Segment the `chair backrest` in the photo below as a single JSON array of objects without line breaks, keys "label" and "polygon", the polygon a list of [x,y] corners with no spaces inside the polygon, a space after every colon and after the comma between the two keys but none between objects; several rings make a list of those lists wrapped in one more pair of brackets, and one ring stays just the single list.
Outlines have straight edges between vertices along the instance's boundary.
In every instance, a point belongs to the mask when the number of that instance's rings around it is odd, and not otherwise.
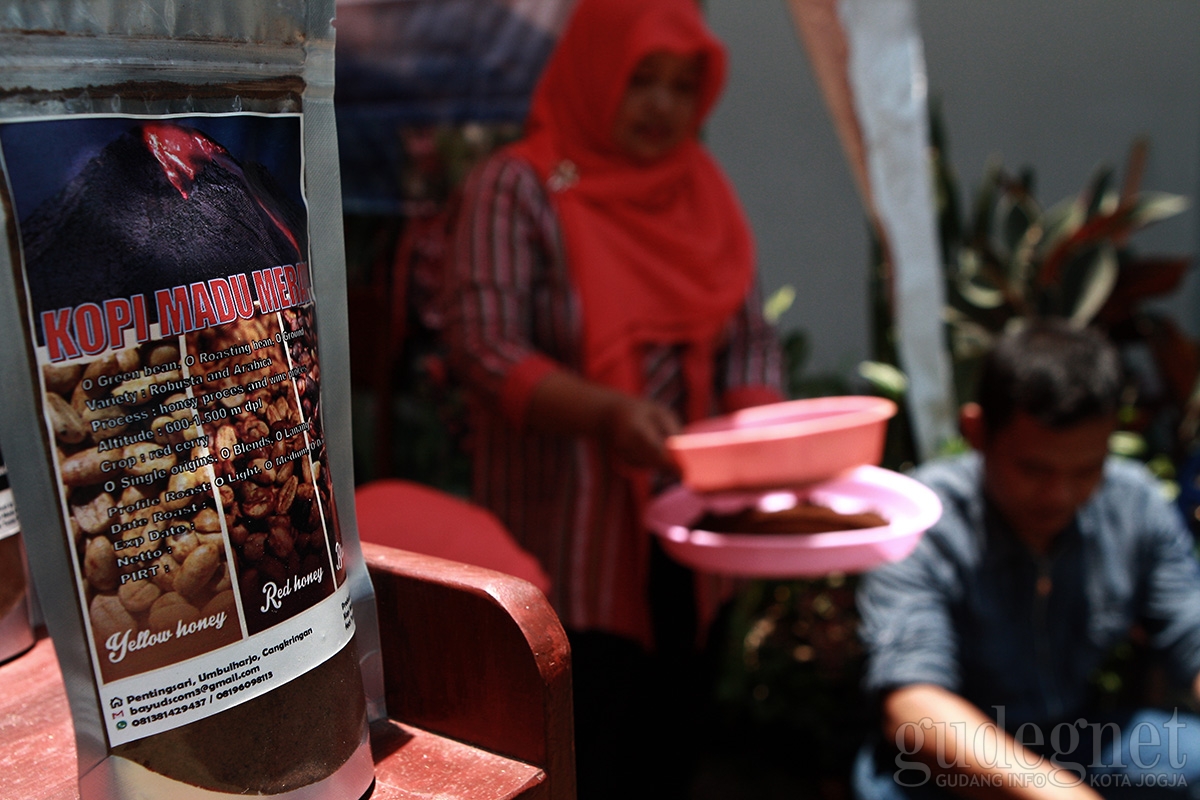
[{"label": "chair backrest", "polygon": [[[564,630],[545,596],[526,581],[475,566],[367,543],[362,546],[376,588],[388,713],[393,720],[541,768],[545,778],[528,790],[529,800],[574,800],[576,794],[570,648]],[[436,797],[459,798],[445,787]]]},{"label": "chair backrest", "polygon": [[364,541],[484,567],[527,580],[545,593],[549,592],[550,580],[535,557],[521,548],[510,533],[494,515],[482,507],[428,486],[399,479],[382,479],[363,484],[356,489],[355,498],[360,537]]}]

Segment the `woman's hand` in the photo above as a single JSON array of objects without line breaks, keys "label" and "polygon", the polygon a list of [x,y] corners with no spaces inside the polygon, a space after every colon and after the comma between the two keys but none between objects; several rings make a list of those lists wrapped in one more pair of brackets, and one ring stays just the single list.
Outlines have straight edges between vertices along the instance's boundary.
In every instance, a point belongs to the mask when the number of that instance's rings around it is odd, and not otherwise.
[{"label": "woman's hand", "polygon": [[601,418],[599,429],[599,437],[623,463],[633,467],[675,469],[674,464],[665,446],[666,437],[679,432],[681,425],[677,415],[670,409],[656,402],[621,395]]},{"label": "woman's hand", "polygon": [[675,465],[665,447],[665,438],[681,430],[680,420],[671,409],[654,401],[637,398],[587,380],[567,370],[549,373],[537,384],[530,401],[526,423],[530,428],[544,432],[593,437],[606,446],[621,463],[631,467],[673,469]]}]

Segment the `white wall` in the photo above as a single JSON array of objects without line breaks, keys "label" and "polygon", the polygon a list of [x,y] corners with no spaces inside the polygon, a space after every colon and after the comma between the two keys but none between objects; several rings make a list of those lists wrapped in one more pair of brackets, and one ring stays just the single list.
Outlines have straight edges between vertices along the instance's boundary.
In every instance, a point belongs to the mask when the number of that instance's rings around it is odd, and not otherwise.
[{"label": "white wall", "polygon": [[[1200,4],[1192,0],[917,0],[931,93],[942,99],[951,156],[965,194],[973,193],[989,156],[997,153],[1013,171],[1028,165],[1037,173],[1036,197],[1047,205],[1078,191],[1101,161],[1122,168],[1129,144],[1140,133],[1150,136],[1151,154],[1142,187],[1192,196],[1193,209],[1137,236],[1132,243],[1141,252],[1196,254],[1200,232]],[[756,232],[764,293],[791,282],[799,290],[796,304],[781,322],[782,329],[805,328],[815,349],[813,369],[848,370],[868,353],[866,281],[869,256],[864,216],[842,153],[783,0],[705,0],[711,24],[730,48],[732,67],[729,87],[707,130],[708,141],[738,189]],[[1200,276],[1193,274],[1168,307],[1192,335],[1200,335]]]},{"label": "white wall", "polygon": [[812,368],[848,370],[867,354],[867,299],[868,242],[864,213],[835,133],[783,0],[706,0],[709,22],[730,49],[730,80],[721,103],[706,129],[706,139],[736,186],[756,234],[764,296],[785,283],[797,288],[796,305],[781,319],[781,328],[805,328],[814,348]]}]

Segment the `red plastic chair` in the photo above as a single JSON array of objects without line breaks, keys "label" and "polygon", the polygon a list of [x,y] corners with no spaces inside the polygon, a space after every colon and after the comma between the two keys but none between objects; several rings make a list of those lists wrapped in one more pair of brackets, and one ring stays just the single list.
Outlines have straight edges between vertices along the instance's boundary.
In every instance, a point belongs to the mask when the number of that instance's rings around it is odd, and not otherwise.
[{"label": "red plastic chair", "polygon": [[365,541],[487,568],[527,580],[545,593],[549,592],[550,580],[535,557],[521,548],[501,522],[486,509],[439,490],[413,482],[397,479],[381,479],[358,486],[355,493],[360,538]]}]

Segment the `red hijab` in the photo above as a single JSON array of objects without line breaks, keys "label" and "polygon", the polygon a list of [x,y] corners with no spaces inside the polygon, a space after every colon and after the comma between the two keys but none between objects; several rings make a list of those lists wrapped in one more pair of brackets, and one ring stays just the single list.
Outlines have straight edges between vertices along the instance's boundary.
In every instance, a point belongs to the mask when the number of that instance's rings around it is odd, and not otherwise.
[{"label": "red hijab", "polygon": [[725,50],[705,26],[695,0],[580,0],[535,90],[525,138],[511,150],[532,164],[545,183],[562,227],[570,273],[581,300],[583,324],[582,372],[590,379],[636,395],[642,390],[642,348],[654,344],[685,344],[684,375],[688,388],[688,419],[708,415],[713,383],[713,355],[722,329],[743,303],[753,278],[753,243],[742,211],[723,173],[693,135],[662,159],[648,164],[637,163],[617,150],[613,135],[617,112],[632,73],[641,59],[657,50],[703,57],[703,71],[695,124],[697,130],[712,107],[725,79]]}]

